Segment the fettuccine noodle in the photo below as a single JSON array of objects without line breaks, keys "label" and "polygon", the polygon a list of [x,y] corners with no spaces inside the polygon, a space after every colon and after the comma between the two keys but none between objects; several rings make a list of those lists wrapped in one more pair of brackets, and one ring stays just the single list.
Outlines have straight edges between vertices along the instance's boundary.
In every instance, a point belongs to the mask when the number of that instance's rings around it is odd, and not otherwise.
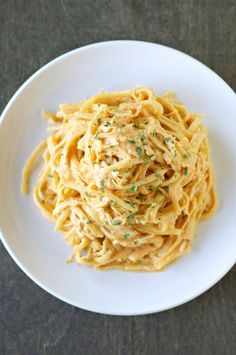
[{"label": "fettuccine noodle", "polygon": [[180,256],[189,251],[191,241],[194,236],[197,223],[200,219],[211,216],[215,211],[217,204],[207,133],[203,125],[201,116],[190,113],[184,105],[176,102],[172,94],[168,93],[162,97],[156,96],[153,90],[143,87],[135,87],[132,91],[114,92],[109,93],[102,91],[97,95],[87,100],[74,104],[62,104],[57,113],[44,113],[51,123],[51,135],[37,147],[27,162],[23,172],[22,193],[28,193],[28,181],[38,155],[43,154],[44,163],[34,190],[34,200],[47,219],[55,223],[55,229],[62,232],[68,244],[74,248],[69,261],[75,260],[80,264],[91,266],[101,269],[141,270],[146,271],[161,270]]}]

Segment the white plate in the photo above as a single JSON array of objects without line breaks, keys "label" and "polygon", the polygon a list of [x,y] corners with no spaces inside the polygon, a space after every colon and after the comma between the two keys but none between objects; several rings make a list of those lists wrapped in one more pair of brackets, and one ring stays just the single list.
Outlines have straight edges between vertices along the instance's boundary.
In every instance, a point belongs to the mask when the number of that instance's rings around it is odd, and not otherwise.
[{"label": "white plate", "polygon": [[[164,46],[136,41],[114,41],[90,45],[70,52],[54,60],[35,73],[15,94],[2,114],[2,122],[0,130],[0,149],[1,153],[0,170],[0,221],[3,243],[12,257],[22,270],[41,287],[60,299],[78,307],[101,313],[119,315],[135,315],[162,311],[184,303],[196,297],[214,285],[235,264],[236,248],[236,223],[235,212],[236,190],[236,159],[235,155],[236,111],[236,95],[221,78],[201,63],[182,53]],[[210,141],[215,168],[218,179],[217,187],[220,203],[220,210],[210,221],[202,222],[197,230],[197,236],[193,244],[191,253],[183,257],[163,272],[141,273],[114,271],[98,271],[74,264],[67,265],[66,260],[71,250],[66,245],[61,234],[53,233],[53,225],[46,221],[32,201],[32,197],[23,197],[20,193],[20,183],[22,167],[33,148],[46,134],[46,124],[41,118],[41,109],[56,110],[59,103],[76,101],[94,94],[101,88],[111,91],[131,88],[137,84],[152,86],[159,95],[170,89],[194,112],[203,112],[206,116],[204,121],[209,131]]]}]

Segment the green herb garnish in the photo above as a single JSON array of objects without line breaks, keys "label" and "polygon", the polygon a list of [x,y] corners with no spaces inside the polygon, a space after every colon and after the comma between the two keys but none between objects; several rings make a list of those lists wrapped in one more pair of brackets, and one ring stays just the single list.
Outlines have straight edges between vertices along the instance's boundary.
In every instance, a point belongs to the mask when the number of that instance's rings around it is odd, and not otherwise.
[{"label": "green herb garnish", "polygon": [[157,137],[157,132],[156,132],[149,133],[152,135],[150,136]]},{"label": "green herb garnish", "polygon": [[188,168],[186,166],[184,169],[184,175],[187,176],[188,174]]},{"label": "green herb garnish", "polygon": [[155,176],[156,177],[159,179],[163,179],[161,175],[158,173],[156,173]]},{"label": "green herb garnish", "polygon": [[164,140],[165,143],[169,142],[171,139],[171,137],[166,137]]},{"label": "green herb garnish", "polygon": [[111,124],[111,123],[107,121],[104,125],[106,127],[110,126]]},{"label": "green herb garnish", "polygon": [[134,208],[136,204],[135,202],[131,201],[125,201],[126,203],[130,205],[130,206]]},{"label": "green herb garnish", "polygon": [[137,185],[133,184],[127,191],[128,192],[136,192],[138,188]]},{"label": "green herb garnish", "polygon": [[131,235],[128,233],[126,233],[123,235],[124,239],[126,239]]},{"label": "green herb garnish", "polygon": [[120,225],[121,223],[118,219],[114,219],[116,220],[113,220],[113,225]]},{"label": "green herb garnish", "polygon": [[130,145],[131,144],[135,144],[136,143],[134,139],[130,139],[132,140],[129,140]]},{"label": "green herb garnish", "polygon": [[105,192],[104,188],[99,188],[99,191],[103,193]]},{"label": "green herb garnish", "polygon": [[104,186],[105,180],[103,179],[101,180],[100,181],[100,185],[103,186]]},{"label": "green herb garnish", "polygon": [[48,177],[53,178],[54,176],[52,174],[48,174]]},{"label": "green herb garnish", "polygon": [[100,125],[103,121],[103,119],[102,118],[98,118],[97,121]]},{"label": "green herb garnish", "polygon": [[148,185],[148,190],[154,190],[156,188],[154,186],[150,185],[149,187]]},{"label": "green herb garnish", "polygon": [[109,157],[109,155],[108,154],[104,154],[104,157],[108,159]]},{"label": "green herb garnish", "polygon": [[139,146],[138,145],[135,149],[136,153],[140,156],[142,153],[142,148]]},{"label": "green herb garnish", "polygon": [[112,200],[111,202],[114,207],[117,207],[118,205],[117,201]]},{"label": "green herb garnish", "polygon": [[189,154],[185,153],[184,155],[183,153],[183,157],[186,159],[190,158],[189,157]]},{"label": "green herb garnish", "polygon": [[145,145],[147,144],[146,141],[146,136],[143,134],[141,134],[140,137],[141,142]]},{"label": "green herb garnish", "polygon": [[133,220],[134,219],[134,215],[129,215],[127,218],[127,220]]},{"label": "green herb garnish", "polygon": [[98,130],[94,136],[95,139],[98,139],[98,135],[102,132],[99,131]]}]

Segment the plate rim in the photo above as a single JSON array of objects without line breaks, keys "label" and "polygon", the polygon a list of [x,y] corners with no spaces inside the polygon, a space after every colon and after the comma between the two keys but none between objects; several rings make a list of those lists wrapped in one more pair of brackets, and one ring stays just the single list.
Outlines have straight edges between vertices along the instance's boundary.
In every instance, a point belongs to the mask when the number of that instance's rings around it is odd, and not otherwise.
[{"label": "plate rim", "polygon": [[[37,70],[24,82],[19,87],[15,92],[3,110],[0,119],[0,130],[7,116],[9,110],[14,103],[16,99],[30,83],[44,72],[55,64],[69,57],[75,53],[81,53],[85,51],[99,47],[114,45],[128,45],[130,44],[160,47],[177,53],[201,66],[212,75],[216,77],[225,87],[232,96],[236,99],[236,94],[229,84],[215,72],[205,64],[186,53],[171,47],[161,44],[153,42],[138,40],[121,40],[112,40],[93,43],[76,48],[62,54],[61,54],[45,64]],[[225,270],[206,287],[193,295],[171,305],[172,306],[159,307],[154,308],[144,311],[129,312],[113,311],[107,311],[103,309],[92,306],[87,306],[80,302],[76,303],[62,296],[49,287],[46,286],[31,273],[18,258],[8,244],[7,240],[1,230],[1,225],[0,228],[0,238],[4,246],[8,253],[17,265],[34,283],[54,297],[72,306],[88,311],[94,312],[100,314],[123,316],[133,316],[157,313],[178,307],[193,300],[203,294],[215,285],[232,269],[236,262],[236,256],[232,264]]]}]

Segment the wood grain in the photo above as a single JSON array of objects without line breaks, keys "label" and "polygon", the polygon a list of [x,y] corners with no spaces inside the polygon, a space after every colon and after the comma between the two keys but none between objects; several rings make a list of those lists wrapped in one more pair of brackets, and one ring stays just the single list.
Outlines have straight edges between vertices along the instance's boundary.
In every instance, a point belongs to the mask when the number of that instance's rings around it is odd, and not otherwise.
[{"label": "wood grain", "polygon": [[[50,60],[71,49],[93,42],[112,39],[136,39],[157,42],[182,50],[205,63],[219,74],[235,91],[236,87],[235,59],[236,55],[236,1],[231,0],[219,1],[186,0],[182,1],[161,0],[157,1],[123,0],[98,1],[80,0],[31,0],[0,0],[0,110],[2,110],[17,88],[35,71]],[[195,300],[175,309],[158,314],[136,317],[116,317],[99,315],[77,309],[52,297],[29,280],[16,265],[1,244],[0,249],[0,355],[46,354],[65,355],[75,354],[88,355],[150,355],[154,354],[177,355],[236,355],[236,271],[235,267],[213,288]]]}]

